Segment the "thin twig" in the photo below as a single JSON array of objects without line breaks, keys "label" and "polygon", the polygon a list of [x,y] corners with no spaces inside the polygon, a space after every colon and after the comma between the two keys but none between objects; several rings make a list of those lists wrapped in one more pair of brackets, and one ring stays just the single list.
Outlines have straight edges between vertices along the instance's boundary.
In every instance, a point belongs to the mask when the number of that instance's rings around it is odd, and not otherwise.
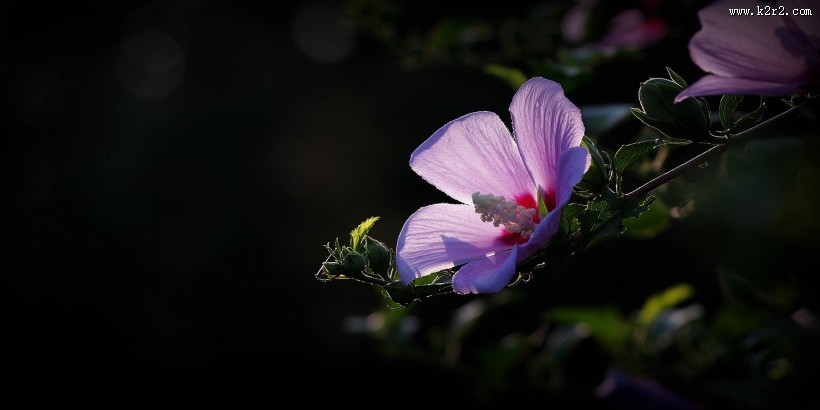
[{"label": "thin twig", "polygon": [[630,199],[642,196],[677,177],[705,163],[726,151],[730,148],[741,143],[745,143],[753,139],[752,135],[761,129],[771,125],[787,117],[793,113],[799,110],[808,102],[817,97],[813,97],[767,120],[739,133],[732,135],[727,143],[711,147],[705,151],[682,164],[651,180],[634,190],[624,195],[623,198]]}]

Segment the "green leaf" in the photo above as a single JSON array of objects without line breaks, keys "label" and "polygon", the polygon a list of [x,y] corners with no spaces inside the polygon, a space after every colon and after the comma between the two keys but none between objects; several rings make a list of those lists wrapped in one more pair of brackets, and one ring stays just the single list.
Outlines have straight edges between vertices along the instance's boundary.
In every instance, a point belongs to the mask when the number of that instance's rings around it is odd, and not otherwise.
[{"label": "green leaf", "polygon": [[438,295],[453,293],[451,279],[453,278],[449,275],[443,274],[437,276],[434,274],[425,276],[426,279],[420,285],[413,282],[406,286],[399,280],[395,281],[383,286],[385,296],[394,302],[404,306],[409,305],[415,301],[424,299]]},{"label": "green leaf", "polygon": [[565,205],[562,212],[562,220],[561,224],[563,231],[569,239],[570,238],[580,231],[580,223],[579,218],[587,208],[583,205],[575,203],[570,203]]},{"label": "green leaf", "polygon": [[662,201],[656,199],[651,207],[637,218],[627,218],[623,220],[623,224],[626,229],[626,235],[632,238],[645,239],[651,238],[666,230],[670,224],[669,210]]},{"label": "green leaf", "polygon": [[621,234],[624,230],[622,220],[626,218],[636,218],[649,209],[655,198],[651,196],[646,198],[640,198],[624,199],[617,197],[609,197],[589,202],[580,218],[580,232],[584,241],[588,242],[594,238]]},{"label": "green leaf", "polygon": [[737,303],[756,306],[767,306],[769,301],[767,297],[760,290],[757,286],[748,279],[740,275],[724,271],[720,271],[718,274],[719,283],[722,290],[727,299]]},{"label": "green leaf", "polygon": [[733,125],[732,116],[736,108],[743,100],[743,95],[734,95],[728,94],[722,96],[719,105],[719,115],[721,124],[725,131],[732,128]]},{"label": "green leaf", "polygon": [[518,89],[523,83],[527,81],[527,76],[518,69],[497,64],[486,64],[483,68],[483,72],[501,80],[514,89]]},{"label": "green leaf", "polygon": [[609,307],[591,308],[584,308],[564,307],[554,309],[551,313],[552,320],[558,323],[567,325],[580,324],[585,324],[591,329],[593,336],[599,339],[607,348],[617,348],[624,343],[629,331],[628,326],[617,310]]},{"label": "green leaf", "polygon": [[706,111],[703,100],[695,98],[690,98],[678,103],[674,101],[676,97],[683,89],[680,85],[673,81],[663,78],[651,78],[640,85],[638,96],[642,113],[632,110],[633,114],[646,124],[656,129],[668,137],[680,139],[690,139],[699,140],[710,136],[708,132],[711,121],[711,115]]},{"label": "green leaf", "polygon": [[670,68],[666,66],[666,69],[669,75],[670,79],[680,86],[685,88],[686,86],[687,88],[687,83],[685,82],[681,76],[680,76]]},{"label": "green leaf", "polygon": [[370,217],[364,221],[350,233],[350,244],[351,248],[355,251],[359,251],[359,247],[364,240],[364,238],[375,223],[375,222],[379,220],[379,217]]},{"label": "green leaf", "polygon": [[609,182],[610,178],[607,165],[598,149],[589,137],[585,136],[582,139],[581,145],[587,149],[591,156],[591,160],[590,170],[588,170],[584,177],[585,188],[592,188],[593,192],[598,192],[594,188],[595,185],[605,185]]},{"label": "green leaf", "polygon": [[646,301],[638,314],[637,323],[643,326],[647,326],[653,322],[662,311],[672,308],[681,302],[691,297],[694,293],[694,289],[691,285],[685,284],[678,284],[667,289],[662,292],[651,295]]},{"label": "green leaf", "polygon": [[614,160],[614,169],[617,174],[621,174],[632,165],[659,146],[664,144],[658,140],[650,140],[624,145],[616,152]]}]

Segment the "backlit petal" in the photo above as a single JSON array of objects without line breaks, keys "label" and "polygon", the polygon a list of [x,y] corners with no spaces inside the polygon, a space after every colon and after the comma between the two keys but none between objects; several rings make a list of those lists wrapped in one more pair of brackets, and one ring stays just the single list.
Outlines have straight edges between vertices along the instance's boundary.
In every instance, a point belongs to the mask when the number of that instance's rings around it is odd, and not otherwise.
[{"label": "backlit petal", "polygon": [[489,112],[479,112],[466,115],[449,123],[440,129],[413,152],[410,162],[411,168],[426,180],[443,192],[462,203],[472,204],[472,193],[500,195],[511,200],[517,195],[535,192],[535,187],[526,169],[509,131],[497,115]]},{"label": "backlit petal", "polygon": [[557,182],[559,162],[561,154],[568,149],[579,145],[584,133],[584,127],[579,109],[564,96],[563,90],[559,84],[543,78],[533,78],[526,82],[514,96],[510,109],[512,116],[514,133],[522,158],[536,185],[545,192],[554,189]]},{"label": "backlit petal", "polygon": [[742,1],[719,1],[701,10],[698,14],[702,27],[693,37],[689,44],[690,55],[693,61],[705,71],[724,77],[731,77],[770,82],[791,83],[797,82],[797,86],[805,78],[809,69],[820,61],[815,50],[787,28],[781,16],[730,16],[728,10],[735,7],[750,8],[756,13],[756,6],[764,7],[765,3]]},{"label": "backlit petal", "polygon": [[514,246],[511,250],[490,256],[467,264],[460,268],[453,277],[453,288],[455,292],[460,294],[475,293],[497,293],[504,289],[510,282],[516,272],[517,246]]},{"label": "backlit petal", "polygon": [[778,96],[801,92],[800,85],[745,79],[741,78],[721,77],[714,75],[707,75],[697,81],[676,96],[675,102],[680,102],[689,97],[706,96],[729,94],[739,94],[769,96]]},{"label": "backlit petal", "polygon": [[488,254],[501,250],[508,249],[499,239],[503,231],[502,227],[496,227],[491,223],[481,221],[480,215],[476,213],[473,206],[460,204],[435,204],[419,209],[405,223],[398,238],[396,258],[396,264],[402,281],[406,284],[416,278],[483,258]]}]

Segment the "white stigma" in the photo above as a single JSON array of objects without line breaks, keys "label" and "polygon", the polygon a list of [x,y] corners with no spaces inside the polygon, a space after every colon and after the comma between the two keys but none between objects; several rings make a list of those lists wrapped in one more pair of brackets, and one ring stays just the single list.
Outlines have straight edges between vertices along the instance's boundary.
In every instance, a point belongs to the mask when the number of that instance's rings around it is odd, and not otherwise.
[{"label": "white stigma", "polygon": [[506,230],[511,233],[518,233],[525,239],[531,236],[538,223],[531,221],[537,210],[518,205],[516,202],[507,200],[502,196],[495,196],[491,194],[482,195],[478,192],[472,193],[472,200],[474,204],[476,213],[481,214],[481,220],[485,222],[492,222],[495,227],[503,225]]}]

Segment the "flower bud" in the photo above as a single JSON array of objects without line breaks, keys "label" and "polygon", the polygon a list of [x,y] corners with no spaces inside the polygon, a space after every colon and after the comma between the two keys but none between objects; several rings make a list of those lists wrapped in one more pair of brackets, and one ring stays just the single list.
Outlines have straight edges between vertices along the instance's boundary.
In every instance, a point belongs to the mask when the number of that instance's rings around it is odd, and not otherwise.
[{"label": "flower bud", "polygon": [[385,278],[388,278],[388,272],[391,257],[388,248],[383,243],[368,236],[365,236],[365,248],[368,262],[371,270],[378,275]]},{"label": "flower bud", "polygon": [[355,274],[360,272],[365,269],[367,262],[366,258],[361,254],[352,250],[348,255],[345,256],[342,263],[344,271],[347,275]]}]

